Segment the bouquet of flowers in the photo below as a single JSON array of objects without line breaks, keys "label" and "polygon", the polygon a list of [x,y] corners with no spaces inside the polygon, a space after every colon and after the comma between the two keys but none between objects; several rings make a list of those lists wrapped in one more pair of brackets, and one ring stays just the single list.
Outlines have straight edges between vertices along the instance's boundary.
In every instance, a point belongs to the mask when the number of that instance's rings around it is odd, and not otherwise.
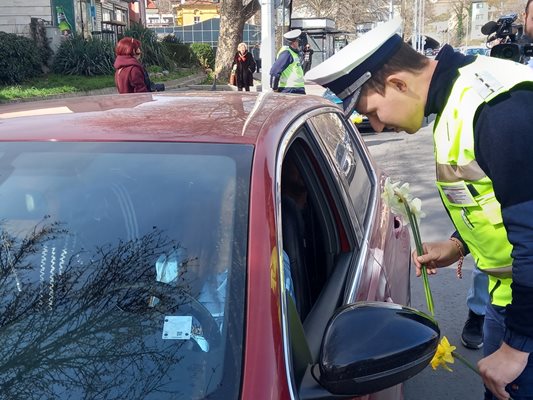
[{"label": "bouquet of flowers", "polygon": [[[401,182],[392,182],[390,178],[386,178],[382,197],[384,201],[395,215],[402,215],[404,223],[409,223],[411,226],[411,230],[418,255],[422,255],[423,251],[422,242],[420,234],[419,225],[420,219],[426,215],[421,210],[421,200],[418,198],[413,198],[410,192],[408,183],[401,184]],[[434,305],[427,272],[425,266],[422,266],[422,273],[424,289],[428,311],[434,316]]]}]

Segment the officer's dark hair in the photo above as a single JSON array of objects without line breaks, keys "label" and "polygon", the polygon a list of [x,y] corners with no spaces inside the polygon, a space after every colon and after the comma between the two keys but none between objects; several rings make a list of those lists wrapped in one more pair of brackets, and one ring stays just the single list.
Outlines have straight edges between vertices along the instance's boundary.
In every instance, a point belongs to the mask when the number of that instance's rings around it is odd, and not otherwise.
[{"label": "officer's dark hair", "polygon": [[384,96],[387,77],[401,71],[408,71],[416,74],[429,64],[429,59],[423,55],[414,50],[409,44],[402,42],[401,46],[387,62],[384,66],[372,74],[371,78],[363,85],[363,93],[370,89]]}]

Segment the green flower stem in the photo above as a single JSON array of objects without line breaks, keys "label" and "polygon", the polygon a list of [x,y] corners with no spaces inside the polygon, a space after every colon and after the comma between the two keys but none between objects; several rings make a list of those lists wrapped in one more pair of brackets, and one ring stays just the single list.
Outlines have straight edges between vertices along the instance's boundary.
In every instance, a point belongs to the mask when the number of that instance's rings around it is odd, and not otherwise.
[{"label": "green flower stem", "polygon": [[460,361],[467,367],[474,372],[480,376],[479,370],[475,367],[466,359],[460,354],[455,352],[452,352],[452,356]]},{"label": "green flower stem", "polygon": [[[460,354],[456,352],[451,352],[452,356],[460,361],[468,368],[474,372],[479,376],[481,376],[479,370],[474,366],[465,358]],[[514,400],[511,398],[509,398],[509,400]]]},{"label": "green flower stem", "polygon": [[[415,243],[416,249],[419,256],[423,254],[423,248],[418,225],[416,218],[412,213],[409,205],[402,196],[400,197],[405,207],[408,218],[411,225],[413,236]],[[434,304],[432,294],[430,287],[426,266],[422,264],[422,274],[424,289],[428,310],[434,317]]]}]

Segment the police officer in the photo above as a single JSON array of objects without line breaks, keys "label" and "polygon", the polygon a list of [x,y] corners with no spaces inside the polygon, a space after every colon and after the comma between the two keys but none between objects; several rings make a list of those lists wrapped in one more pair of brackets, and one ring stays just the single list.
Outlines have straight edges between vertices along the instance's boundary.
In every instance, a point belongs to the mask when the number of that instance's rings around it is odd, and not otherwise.
[{"label": "police officer", "polygon": [[300,39],[302,32],[299,28],[288,32],[283,35],[287,44],[281,47],[277,55],[276,60],[272,66],[270,72],[271,80],[270,85],[273,90],[278,92],[289,93],[305,94],[304,79],[304,72],[301,65],[299,52],[300,50]]},{"label": "police officer", "polygon": [[533,71],[526,66],[506,60],[481,56],[466,56],[455,52],[449,44],[442,48],[435,60],[429,59],[413,50],[398,34],[400,22],[393,19],[360,37],[333,56],[307,73],[306,78],[329,88],[341,98],[346,109],[354,107],[366,116],[377,133],[387,128],[414,133],[420,129],[425,116],[437,114],[433,130],[438,190],[457,231],[450,240],[424,244],[425,255],[414,257],[418,276],[424,263],[430,273],[436,273],[436,268],[453,264],[468,252],[472,254],[478,267],[489,275],[489,289],[492,304],[487,307],[484,328],[484,358],[477,364],[488,391],[485,399],[509,399],[520,400],[533,398],[533,357],[529,356],[533,349],[533,136],[531,132],[533,124]]}]

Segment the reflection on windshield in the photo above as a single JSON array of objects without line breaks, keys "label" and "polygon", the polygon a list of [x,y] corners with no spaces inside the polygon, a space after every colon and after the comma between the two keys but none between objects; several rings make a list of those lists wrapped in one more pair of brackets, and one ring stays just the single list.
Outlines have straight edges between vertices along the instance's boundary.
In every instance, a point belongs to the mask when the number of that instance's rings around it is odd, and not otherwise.
[{"label": "reflection on windshield", "polygon": [[[0,184],[0,198],[5,200],[5,218],[0,224],[0,383],[3,397],[11,399],[75,398],[108,399],[163,399],[236,398],[239,385],[240,353],[226,345],[228,337],[240,338],[243,323],[234,317],[242,314],[245,235],[234,241],[234,235],[246,231],[246,214],[235,209],[247,210],[246,204],[237,204],[236,186],[241,181],[234,158],[208,155],[212,170],[201,155],[130,153],[75,153],[67,151],[51,155],[47,152],[23,153],[10,160],[9,177]],[[101,189],[108,184],[111,189],[108,195]]]}]

